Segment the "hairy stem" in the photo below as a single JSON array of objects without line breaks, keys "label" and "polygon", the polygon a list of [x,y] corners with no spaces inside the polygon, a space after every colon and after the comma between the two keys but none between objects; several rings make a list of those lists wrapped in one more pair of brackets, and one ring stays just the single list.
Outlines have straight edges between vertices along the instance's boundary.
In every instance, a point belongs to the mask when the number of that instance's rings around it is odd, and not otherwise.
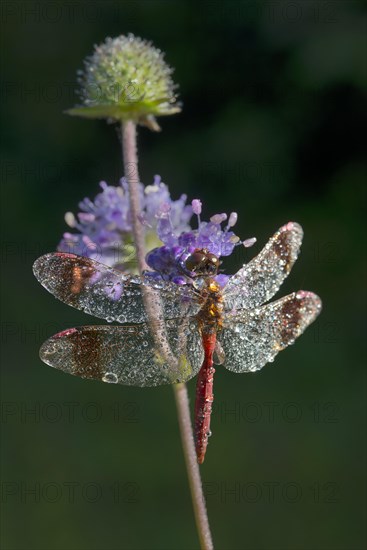
[{"label": "hairy stem", "polygon": [[[145,261],[145,249],[144,228],[139,219],[139,214],[141,213],[139,187],[138,159],[137,154],[137,145],[136,124],[130,120],[122,123],[122,147],[124,166],[124,172],[127,180],[129,191],[130,205],[132,217],[132,229],[136,250],[136,254],[139,272],[141,276],[144,270],[148,267]],[[167,340],[164,319],[160,305],[159,296],[156,291],[146,285],[142,285],[142,292],[144,305],[153,338],[157,349],[164,360],[174,368],[177,368],[177,361],[173,355]]]},{"label": "hairy stem", "polygon": [[147,267],[145,260],[144,228],[138,217],[141,211],[140,205],[139,186],[140,179],[138,169],[137,143],[136,124],[130,120],[122,123],[122,148],[124,167],[124,173],[128,183],[130,199],[130,206],[132,217],[132,223],[134,239],[136,250],[136,254],[140,275]]},{"label": "hairy stem", "polygon": [[[202,550],[211,550],[213,547],[199,469],[196,457],[187,389],[185,384],[173,384],[183,449],[198,532]],[[136,124],[132,121],[122,122],[122,147],[124,166],[124,172],[128,183],[130,199],[130,205],[132,216],[132,226],[140,275],[147,267],[145,260],[145,252],[144,229],[139,220],[139,215],[141,211],[140,203],[137,147]],[[173,357],[167,341],[163,324],[162,314],[159,310],[159,304],[150,288],[143,287],[143,297],[148,319],[152,330],[155,342],[164,356],[170,364],[177,363]]]}]

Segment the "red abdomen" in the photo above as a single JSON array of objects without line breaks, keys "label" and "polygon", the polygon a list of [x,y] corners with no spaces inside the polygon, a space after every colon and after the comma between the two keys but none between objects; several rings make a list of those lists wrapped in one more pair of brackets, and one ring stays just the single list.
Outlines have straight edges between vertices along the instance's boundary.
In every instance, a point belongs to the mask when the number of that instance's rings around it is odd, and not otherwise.
[{"label": "red abdomen", "polygon": [[211,334],[202,334],[203,349],[205,354],[203,364],[198,375],[196,390],[195,415],[195,440],[197,459],[198,463],[202,464],[204,460],[209,436],[210,436],[210,424],[212,407],[212,403],[214,398],[213,391],[213,381],[215,370],[213,363],[213,357],[216,341],[216,333],[214,330]]}]

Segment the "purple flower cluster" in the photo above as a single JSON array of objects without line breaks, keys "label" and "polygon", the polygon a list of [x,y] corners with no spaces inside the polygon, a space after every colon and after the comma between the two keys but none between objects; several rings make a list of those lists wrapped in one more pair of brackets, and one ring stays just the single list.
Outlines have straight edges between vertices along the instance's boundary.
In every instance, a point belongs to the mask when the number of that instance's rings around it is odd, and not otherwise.
[{"label": "purple flower cluster", "polygon": [[[251,246],[257,239],[250,239],[243,241],[231,230],[237,221],[237,214],[233,211],[227,220],[227,215],[223,213],[212,216],[209,222],[201,221],[202,202],[198,199],[193,200],[190,206],[186,204],[187,196],[183,195],[177,200],[172,200],[168,189],[159,176],[155,176],[153,184],[145,187],[139,183],[141,211],[139,218],[145,229],[146,248],[151,251],[146,255],[146,261],[151,270],[144,273],[148,277],[172,281],[178,284],[192,283],[197,274],[186,269],[186,259],[197,249],[204,249],[218,257],[229,256],[237,245]],[[78,232],[73,233],[67,232],[59,244],[58,250],[92,258],[106,265],[132,272],[136,265],[135,248],[134,248],[128,186],[126,179],[122,178],[118,186],[110,186],[105,182],[100,183],[102,190],[92,202],[88,197],[79,203],[80,211],[76,217],[69,211],[65,216],[66,223]],[[192,229],[188,223],[194,213],[197,218],[197,229]],[[220,284],[225,284],[229,278],[223,275],[217,275],[217,279]]]},{"label": "purple flower cluster", "polygon": [[[200,215],[202,210],[202,202],[196,198],[192,203],[192,209],[198,220],[198,227],[194,230],[180,232],[175,229],[169,207],[162,213],[157,226],[157,233],[164,246],[153,249],[146,256],[147,263],[154,272],[146,272],[146,275],[156,278],[161,277],[179,284],[191,283],[197,274],[188,270],[185,265],[187,258],[197,249],[205,249],[219,258],[223,256],[229,256],[237,245],[241,244],[248,247],[255,243],[257,239],[249,239],[243,242],[231,229],[237,223],[237,213],[232,212],[224,229],[221,224],[227,220],[227,215],[223,213],[212,216],[209,222],[201,221]],[[225,275],[218,275],[217,279],[219,283],[224,285],[228,279]]]},{"label": "purple flower cluster", "polygon": [[[102,190],[92,202],[88,197],[79,203],[80,211],[76,217],[69,211],[65,216],[66,223],[72,228],[77,229],[77,233],[66,232],[58,246],[58,250],[92,258],[109,266],[128,268],[135,262],[135,250],[133,244],[131,216],[130,210],[128,185],[126,179],[122,178],[118,186],[109,186],[104,180],[100,184]],[[193,212],[192,207],[186,204],[187,195],[183,195],[177,200],[172,200],[167,186],[162,182],[160,176],[155,176],[153,185],[144,186],[140,184],[141,223],[145,226],[146,244],[148,249],[160,243],[157,237],[157,225],[169,209],[173,230],[179,233],[189,230],[189,222]]]}]

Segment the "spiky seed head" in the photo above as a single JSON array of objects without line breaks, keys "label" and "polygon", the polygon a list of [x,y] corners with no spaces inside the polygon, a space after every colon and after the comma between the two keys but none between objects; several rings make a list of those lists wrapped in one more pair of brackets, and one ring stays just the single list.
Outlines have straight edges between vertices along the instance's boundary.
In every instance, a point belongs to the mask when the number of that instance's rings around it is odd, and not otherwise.
[{"label": "spiky seed head", "polygon": [[87,57],[84,62],[84,69],[78,72],[79,94],[82,101],[81,105],[67,111],[71,115],[81,116],[89,118],[106,118],[112,121],[133,120],[154,130],[160,129],[155,120],[156,116],[175,114],[181,110],[177,100],[176,87],[171,76],[174,70],[164,61],[164,54],[149,42],[131,34],[108,38],[101,44],[96,46],[92,55]]}]

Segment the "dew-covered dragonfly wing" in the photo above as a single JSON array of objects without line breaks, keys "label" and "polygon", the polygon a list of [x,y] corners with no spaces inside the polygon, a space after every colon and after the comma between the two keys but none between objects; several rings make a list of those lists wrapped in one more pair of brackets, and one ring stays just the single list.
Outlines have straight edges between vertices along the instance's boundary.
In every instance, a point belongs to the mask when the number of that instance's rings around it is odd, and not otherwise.
[{"label": "dew-covered dragonfly wing", "polygon": [[294,222],[289,222],[278,230],[268,242],[259,254],[230,278],[223,291],[226,310],[252,309],[270,300],[280,287],[282,283],[289,273],[298,256],[303,236],[303,231],[300,225]]},{"label": "dew-covered dragonfly wing", "polygon": [[37,259],[33,267],[34,273],[39,282],[52,294],[61,301],[67,304],[99,318],[122,323],[139,323],[147,320],[143,299],[144,286],[152,299],[158,302],[164,318],[180,318],[195,315],[201,306],[199,299],[192,287],[188,285],[177,285],[173,283],[164,281],[146,281],[144,277],[128,275],[88,258],[66,253],[49,253]]},{"label": "dew-covered dragonfly wing", "polygon": [[40,350],[40,357],[48,365],[79,377],[107,382],[144,387],[185,382],[197,374],[202,364],[204,355],[200,335],[195,318],[183,320],[166,320],[166,335],[168,343],[175,354],[175,364],[167,362],[156,345],[148,323],[116,326],[112,325],[98,326],[85,326],[66,330],[53,336],[44,342]]},{"label": "dew-covered dragonfly wing", "polygon": [[281,351],[294,342],[315,319],[321,311],[321,301],[319,297],[311,292],[298,291],[269,304],[250,310],[243,310],[231,315],[226,316],[223,323],[223,328],[217,335],[225,355],[224,365],[228,370],[238,373],[252,372],[261,369],[267,362],[272,362],[279,351]]}]

